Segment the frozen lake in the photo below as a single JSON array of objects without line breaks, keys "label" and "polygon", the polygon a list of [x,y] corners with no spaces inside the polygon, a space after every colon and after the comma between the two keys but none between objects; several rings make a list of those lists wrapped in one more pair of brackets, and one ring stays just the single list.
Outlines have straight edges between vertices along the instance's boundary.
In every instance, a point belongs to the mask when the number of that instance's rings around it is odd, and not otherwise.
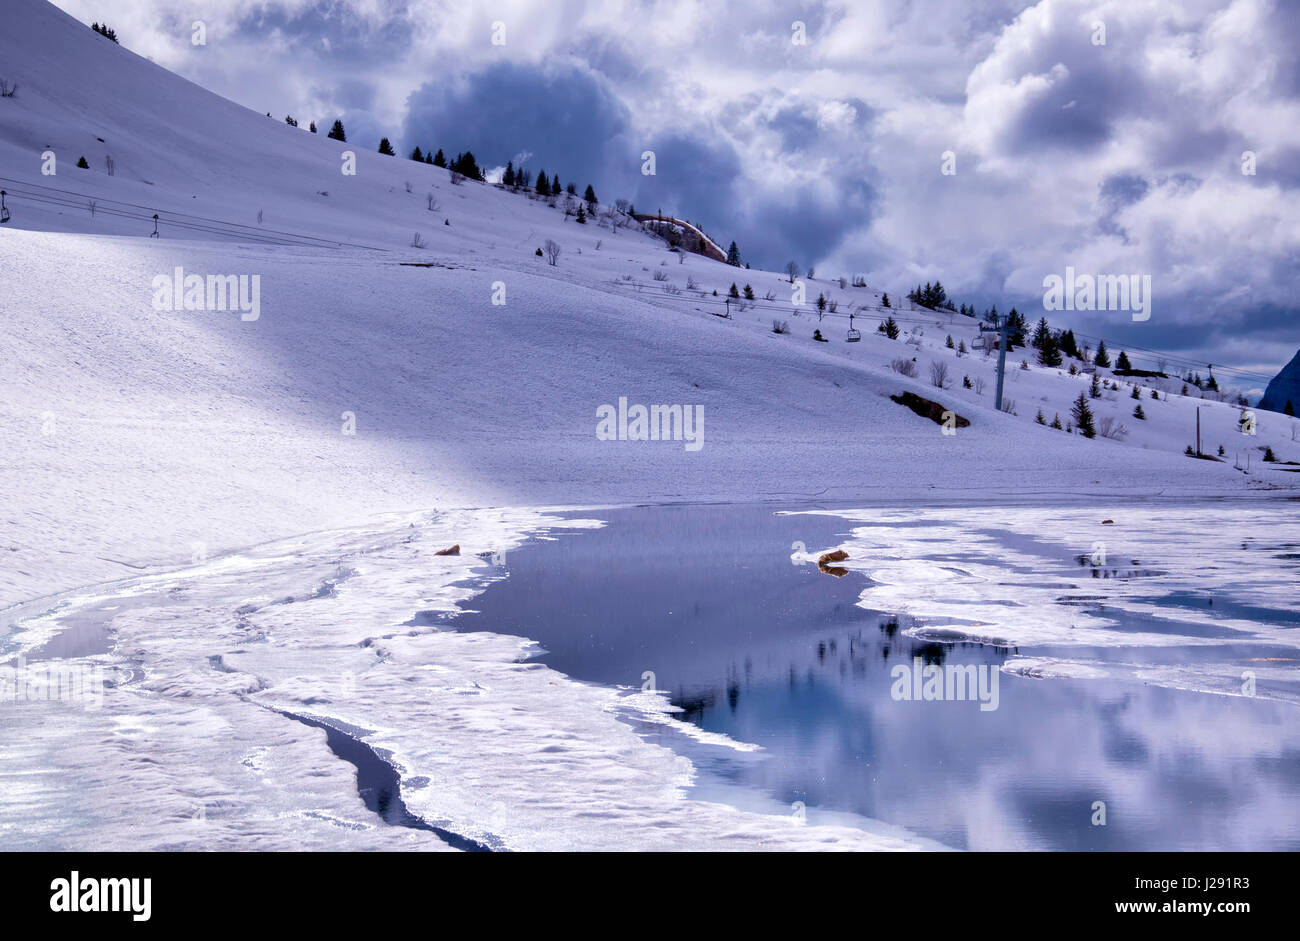
[{"label": "frozen lake", "polygon": [[[769,505],[691,505],[572,511],[464,510],[396,517],[363,528],[311,534],[10,609],[0,644],[0,835],[8,847],[34,849],[875,849],[1294,850],[1300,848],[1300,743],[1296,589],[1300,531],[1289,501],[1236,504],[834,509]],[[837,546],[849,558],[819,567],[818,555]]]},{"label": "frozen lake", "polygon": [[[959,849],[1300,849],[1300,738],[1295,651],[1300,549],[1285,540],[1246,538],[1220,585],[1210,545],[1161,549],[1160,540],[1177,534],[1125,526],[1143,507],[1086,513],[1106,533],[1107,559],[1091,538],[1074,545],[1038,538],[1037,508],[991,509],[965,521],[947,511],[869,511],[840,516],[776,513],[771,506],[680,506],[597,512],[610,525],[533,545],[509,555],[508,575],[472,603],[478,613],[456,621],[460,629],[505,631],[536,639],[546,650],[540,661],[575,678],[606,684],[663,689],[688,723],[763,748],[755,754],[676,742],[703,773],[696,791],[743,802],[747,793],[805,809],[810,822],[827,812],[847,812],[899,825]],[[919,657],[925,665],[991,667],[998,672],[997,701],[895,699],[895,676]],[[856,542],[846,574],[826,574],[797,552],[798,543],[811,551]],[[1199,510],[1207,530],[1241,527],[1241,508]],[[914,618],[895,607],[872,607],[872,597],[921,600]],[[1090,631],[1084,645],[1051,642],[1073,630]],[[1259,578],[1274,580],[1281,600],[1260,598]],[[972,579],[981,569],[996,571],[972,598]],[[1240,694],[1246,671],[1256,675],[1255,697]],[[1007,635],[999,645],[970,642],[970,636]],[[875,568],[887,570],[889,585],[872,582]],[[655,726],[655,741],[673,742]]]}]

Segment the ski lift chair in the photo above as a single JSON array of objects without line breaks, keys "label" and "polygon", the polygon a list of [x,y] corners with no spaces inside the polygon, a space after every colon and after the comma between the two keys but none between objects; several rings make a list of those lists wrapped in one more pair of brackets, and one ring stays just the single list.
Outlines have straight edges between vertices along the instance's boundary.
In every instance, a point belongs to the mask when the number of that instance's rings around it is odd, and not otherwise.
[{"label": "ski lift chair", "polygon": [[851,312],[850,317],[850,325],[847,333],[846,342],[859,342],[861,339],[861,332],[853,326],[854,316]]},{"label": "ski lift chair", "polygon": [[6,192],[0,189],[0,224],[7,223],[11,217],[10,211],[4,205],[4,199]]}]

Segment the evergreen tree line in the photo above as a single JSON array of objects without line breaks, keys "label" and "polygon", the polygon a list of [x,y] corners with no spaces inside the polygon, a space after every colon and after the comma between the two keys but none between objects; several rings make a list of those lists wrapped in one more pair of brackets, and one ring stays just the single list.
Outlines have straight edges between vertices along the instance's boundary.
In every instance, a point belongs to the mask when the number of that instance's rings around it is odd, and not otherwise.
[{"label": "evergreen tree line", "polygon": [[118,44],[117,35],[115,31],[107,26],[107,24],[100,24],[96,21],[92,26],[92,30]]}]

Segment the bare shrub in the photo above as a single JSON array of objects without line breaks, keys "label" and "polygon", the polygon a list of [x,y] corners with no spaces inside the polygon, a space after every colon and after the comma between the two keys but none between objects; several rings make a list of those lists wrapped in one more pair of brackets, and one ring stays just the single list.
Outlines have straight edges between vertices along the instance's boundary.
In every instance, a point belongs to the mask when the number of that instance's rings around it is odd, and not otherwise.
[{"label": "bare shrub", "polygon": [[17,87],[17,83],[11,83],[4,78],[0,78],[0,97],[7,98],[11,98],[15,97]]},{"label": "bare shrub", "polygon": [[660,282],[668,281],[668,276],[666,272],[661,269],[656,269],[652,275],[653,280]]},{"label": "bare shrub", "polygon": [[680,295],[682,289],[671,283],[668,283],[663,286],[664,293],[671,295]]},{"label": "bare shrub", "polygon": [[1121,440],[1127,435],[1128,431],[1125,426],[1112,416],[1103,416],[1098,419],[1097,432],[1101,437],[1116,440]]},{"label": "bare shrub", "polygon": [[464,175],[454,170],[450,174],[450,182],[455,185],[462,185],[465,179]]},{"label": "bare shrub", "polygon": [[772,332],[776,334],[787,334],[790,330],[788,321],[783,321],[779,319],[774,319],[772,323]]},{"label": "bare shrub", "polygon": [[562,251],[561,246],[553,240],[547,239],[543,246],[544,252],[549,264],[555,266]]},{"label": "bare shrub", "polygon": [[687,278],[686,286],[688,290],[698,290],[698,283],[693,275]]},{"label": "bare shrub", "polygon": [[429,193],[427,196],[427,207],[428,211],[437,211],[440,207],[439,202],[433,193]]},{"label": "bare shrub", "polygon": [[931,361],[929,369],[931,385],[941,389],[947,388],[950,383],[948,368],[946,363],[935,361]]},{"label": "bare shrub", "polygon": [[426,243],[421,233],[417,231],[414,234],[411,243],[411,247],[419,249],[422,249],[426,247]]},{"label": "bare shrub", "polygon": [[1003,412],[1014,415],[1018,415],[1016,408],[1016,404],[1015,400],[1007,397],[1004,397],[1001,408]]},{"label": "bare shrub", "polygon": [[973,380],[973,387],[977,395],[982,395],[985,387],[985,379],[978,377]]},{"label": "bare shrub", "polygon": [[905,358],[896,358],[891,363],[891,369],[898,373],[914,379],[917,375],[917,366],[913,360]]}]

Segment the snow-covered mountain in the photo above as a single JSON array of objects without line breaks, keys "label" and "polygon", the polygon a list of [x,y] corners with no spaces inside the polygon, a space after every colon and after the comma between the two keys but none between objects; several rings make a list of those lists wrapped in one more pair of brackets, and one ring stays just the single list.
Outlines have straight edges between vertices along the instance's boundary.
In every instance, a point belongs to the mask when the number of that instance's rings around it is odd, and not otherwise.
[{"label": "snow-covered mountain", "polygon": [[1279,412],[1286,412],[1289,403],[1293,415],[1300,406],[1300,350],[1292,359],[1269,383],[1259,404],[1259,408]]},{"label": "snow-covered mountain", "polygon": [[[205,91],[114,44],[42,0],[10,3],[0,35],[0,75],[18,89],[0,102],[0,181],[12,219],[0,229],[0,267],[8,360],[0,381],[0,489],[5,495],[0,604],[205,553],[392,511],[439,507],[708,500],[980,500],[989,495],[1233,494],[1295,484],[1295,475],[1259,463],[1264,446],[1283,460],[1300,459],[1293,421],[1265,412],[1247,436],[1232,404],[1183,395],[1181,379],[1122,379],[1091,406],[1128,430],[1122,440],[1087,439],[1035,423],[1037,412],[1068,424],[1071,405],[1090,377],[1034,365],[1022,349],[1009,356],[1006,414],[993,408],[996,357],[975,352],[976,322],[947,312],[881,307],[909,285],[850,286],[822,277],[805,280],[802,306],[785,274],[733,267],[671,247],[604,203],[586,225],[534,195],[476,182],[454,183],[446,170],[372,152],[374,141],[342,143],[248,110]],[[604,440],[599,416],[637,405],[671,405],[704,417],[698,449],[683,441]],[[178,309],[166,301],[185,275],[209,278],[244,278],[248,310]],[[889,398],[909,391],[970,420],[952,434]],[[1198,409],[1203,451],[1226,461],[1189,460],[1182,452],[1196,441]],[[452,126],[440,140],[415,142],[453,153],[462,147]],[[902,330],[894,340],[876,330],[891,312]],[[948,371],[944,389],[930,383],[931,367]],[[560,247],[554,265],[543,251],[548,240]],[[862,341],[847,343],[850,313]],[[729,300],[732,284],[755,299]]]}]

